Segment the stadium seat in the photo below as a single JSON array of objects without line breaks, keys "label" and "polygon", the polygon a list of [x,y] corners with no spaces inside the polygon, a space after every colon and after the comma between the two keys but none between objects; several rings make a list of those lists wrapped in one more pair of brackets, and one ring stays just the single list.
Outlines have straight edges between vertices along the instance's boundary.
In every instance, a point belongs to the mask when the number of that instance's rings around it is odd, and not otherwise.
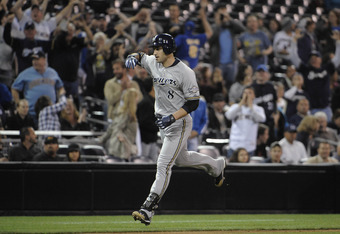
[{"label": "stadium seat", "polygon": [[150,163],[156,163],[153,160],[147,157],[143,156],[134,156],[136,157],[132,157],[130,160],[130,162],[135,163],[141,164]]},{"label": "stadium seat", "polygon": [[107,155],[105,150],[102,146],[96,145],[85,145],[81,147],[81,151],[82,155],[92,155],[103,156]]},{"label": "stadium seat", "polygon": [[263,163],[264,159],[263,157],[256,156],[252,156],[249,161],[249,163]]},{"label": "stadium seat", "polygon": [[198,146],[198,152],[204,154],[211,156],[211,157],[216,159],[217,158],[220,156],[219,150],[214,146],[210,145],[202,145]]},{"label": "stadium seat", "polygon": [[58,155],[65,156],[67,152],[68,148],[68,145],[66,144],[59,144],[59,148],[57,152]]}]

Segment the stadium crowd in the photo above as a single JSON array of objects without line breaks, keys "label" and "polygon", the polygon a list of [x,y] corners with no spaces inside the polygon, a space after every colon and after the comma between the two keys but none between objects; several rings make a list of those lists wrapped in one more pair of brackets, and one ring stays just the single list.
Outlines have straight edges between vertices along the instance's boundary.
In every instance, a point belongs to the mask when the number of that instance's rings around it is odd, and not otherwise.
[{"label": "stadium crowd", "polygon": [[[1,144],[1,161],[82,161],[80,143],[70,145],[65,155],[58,155],[59,141],[73,137],[57,134],[36,136],[35,131],[85,131],[102,132],[101,136],[85,136],[88,140],[104,147],[108,155],[107,163],[119,158],[124,161],[142,160],[153,162],[157,160],[159,144],[153,106],[155,96],[151,78],[144,68],[127,69],[124,62],[126,55],[134,51],[153,52],[149,46],[153,36],[163,32],[171,34],[176,42],[176,56],[183,61],[195,71],[201,95],[199,108],[191,114],[193,119],[193,130],[188,142],[188,149],[198,151],[204,149],[204,145],[212,145],[231,162],[247,163],[253,162],[297,164],[306,163],[338,163],[340,154],[340,80],[338,75],[340,62],[340,9],[332,5],[323,5],[318,1],[310,1],[306,8],[323,10],[308,14],[285,14],[255,11],[255,5],[265,4],[259,0],[249,3],[252,8],[246,14],[236,13],[237,4],[232,2],[203,0],[199,1],[107,1],[104,8],[97,8],[93,1],[77,0],[39,0],[23,1],[0,0],[0,130],[19,130],[21,134],[15,136],[2,134],[0,139],[7,142],[20,138],[20,143],[12,146]],[[216,140],[229,140],[218,144]]]}]

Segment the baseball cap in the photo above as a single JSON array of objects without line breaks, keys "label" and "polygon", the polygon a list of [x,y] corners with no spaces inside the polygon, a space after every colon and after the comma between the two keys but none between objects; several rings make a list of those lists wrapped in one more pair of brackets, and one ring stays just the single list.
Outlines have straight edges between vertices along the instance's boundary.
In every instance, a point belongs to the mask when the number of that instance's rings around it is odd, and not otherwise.
[{"label": "baseball cap", "polygon": [[57,138],[53,136],[49,136],[45,138],[44,144],[58,144],[58,138]]},{"label": "baseball cap", "polygon": [[192,31],[195,27],[195,23],[192,21],[190,20],[186,22],[185,25],[185,29],[189,31]]},{"label": "baseball cap", "polygon": [[297,129],[295,125],[291,124],[289,124],[289,125],[285,127],[285,131],[288,132],[297,132]]},{"label": "baseball cap", "polygon": [[225,101],[225,99],[222,93],[218,93],[214,94],[213,98],[213,102],[224,101]]},{"label": "baseball cap", "polygon": [[321,57],[321,53],[320,52],[316,50],[312,50],[309,55],[309,57],[314,56]]},{"label": "baseball cap", "polygon": [[268,70],[267,65],[263,64],[261,64],[257,66],[256,71],[262,71],[260,70],[268,72]]},{"label": "baseball cap", "polygon": [[80,150],[80,148],[78,144],[73,143],[69,145],[68,148],[67,152],[81,151]]},{"label": "baseball cap", "polygon": [[45,57],[45,53],[42,51],[34,51],[32,55],[30,56],[34,59],[38,59],[43,57],[44,59]]},{"label": "baseball cap", "polygon": [[27,22],[26,23],[24,27],[24,30],[35,29],[35,24],[31,21],[29,21]]}]

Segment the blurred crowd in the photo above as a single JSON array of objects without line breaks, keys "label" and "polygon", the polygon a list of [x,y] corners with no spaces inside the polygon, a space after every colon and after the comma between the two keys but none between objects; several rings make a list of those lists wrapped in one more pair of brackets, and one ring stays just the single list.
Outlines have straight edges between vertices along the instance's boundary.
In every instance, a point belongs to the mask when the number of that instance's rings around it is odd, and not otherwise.
[{"label": "blurred crowd", "polygon": [[[152,79],[144,68],[127,69],[124,62],[127,54],[137,51],[153,54],[149,44],[154,36],[162,32],[172,34],[176,43],[175,55],[195,71],[201,95],[199,108],[191,114],[194,121],[192,133],[187,143],[189,150],[208,150],[205,145],[213,146],[231,162],[247,163],[254,162],[297,164],[306,163],[338,163],[340,155],[340,80],[338,75],[340,62],[340,9],[327,6],[320,15],[300,15],[297,20],[294,16],[276,14],[248,13],[243,20],[233,17],[228,4],[217,1],[202,0],[191,4],[192,12],[184,11],[177,1],[111,1],[103,12],[91,7],[90,1],[79,0],[59,1],[39,0],[23,1],[0,0],[0,126],[1,130],[19,130],[19,135],[14,136],[3,134],[0,139],[16,139],[21,142],[1,154],[0,161],[81,161],[81,145],[72,143],[63,158],[58,153],[60,140],[80,137],[49,134],[36,136],[35,131],[90,131],[103,133],[98,137],[85,137],[104,148],[109,162],[117,158],[127,162],[137,158],[155,162],[159,152],[159,138],[153,108],[155,98]],[[136,11],[123,11],[121,6],[128,2],[137,5]]]}]

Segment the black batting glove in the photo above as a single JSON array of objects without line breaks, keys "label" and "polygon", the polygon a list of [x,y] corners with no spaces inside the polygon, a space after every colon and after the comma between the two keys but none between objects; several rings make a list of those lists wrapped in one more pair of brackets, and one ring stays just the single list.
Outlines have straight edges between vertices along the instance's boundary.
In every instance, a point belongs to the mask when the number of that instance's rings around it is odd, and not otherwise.
[{"label": "black batting glove", "polygon": [[156,124],[160,129],[164,129],[169,126],[176,121],[176,120],[172,114],[171,115],[162,117],[162,118],[156,120]]}]

